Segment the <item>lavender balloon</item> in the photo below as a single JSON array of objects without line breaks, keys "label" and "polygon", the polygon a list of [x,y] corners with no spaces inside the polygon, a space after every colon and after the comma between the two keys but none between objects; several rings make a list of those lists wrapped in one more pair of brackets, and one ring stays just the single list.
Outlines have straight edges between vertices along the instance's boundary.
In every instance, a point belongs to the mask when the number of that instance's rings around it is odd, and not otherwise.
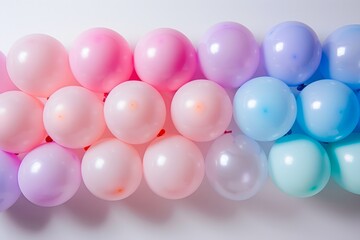
[{"label": "lavender balloon", "polygon": [[209,181],[214,190],[224,197],[233,200],[245,200],[250,198],[256,194],[263,186],[267,178],[267,159],[264,152],[257,142],[244,135],[239,135],[235,137],[230,134],[225,134],[218,138],[211,146],[206,157],[206,174]]},{"label": "lavender balloon", "polygon": [[4,211],[10,207],[16,202],[20,195],[20,191],[17,178],[20,161],[15,155],[4,152],[0,150],[0,211]]}]

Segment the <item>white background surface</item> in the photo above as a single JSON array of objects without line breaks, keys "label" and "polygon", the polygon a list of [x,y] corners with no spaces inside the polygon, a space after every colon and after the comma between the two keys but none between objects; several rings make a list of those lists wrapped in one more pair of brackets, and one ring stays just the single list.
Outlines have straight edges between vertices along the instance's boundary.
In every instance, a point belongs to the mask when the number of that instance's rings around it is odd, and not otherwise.
[{"label": "white background surface", "polygon": [[[307,199],[295,199],[287,196],[277,190],[269,180],[264,189],[254,198],[244,202],[233,202],[223,199],[213,192],[205,181],[194,195],[184,200],[168,201],[155,196],[144,183],[134,195],[123,201],[110,203],[96,199],[83,186],[74,198],[64,205],[54,208],[38,208],[22,197],[10,210],[0,214],[0,239],[173,239],[328,239],[360,239],[360,197],[346,192],[331,182],[318,196]],[[112,28],[122,34],[134,46],[137,40],[148,31],[160,27],[171,27],[181,31],[195,43],[211,25],[221,21],[228,20],[240,22],[249,28],[260,42],[271,26],[286,20],[297,20],[309,24],[318,34],[321,40],[337,28],[345,24],[360,23],[360,0],[307,0],[297,1],[275,0],[255,0],[249,1],[223,0],[219,1],[205,0],[198,1],[190,0],[167,1],[163,0],[148,1],[144,0],[112,1],[76,1],[72,0],[60,1],[4,1],[0,0],[0,50],[6,54],[11,46],[18,38],[31,33],[45,33],[56,37],[68,47],[76,36],[86,29],[99,26]]]}]

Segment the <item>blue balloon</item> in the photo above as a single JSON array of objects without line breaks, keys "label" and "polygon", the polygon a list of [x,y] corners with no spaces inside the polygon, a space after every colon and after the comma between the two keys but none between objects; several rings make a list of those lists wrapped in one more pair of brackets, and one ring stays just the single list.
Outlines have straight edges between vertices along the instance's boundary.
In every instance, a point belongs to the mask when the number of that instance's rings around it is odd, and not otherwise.
[{"label": "blue balloon", "polygon": [[268,160],[269,158],[269,173],[273,181],[278,188],[289,195],[297,197],[310,197],[320,192],[326,185],[330,177],[331,170],[330,163],[327,153],[320,143],[307,136],[298,134],[293,134],[284,137],[276,141],[270,150]]},{"label": "blue balloon", "polygon": [[319,141],[326,142],[332,142],[337,141],[349,135],[353,131],[357,124],[359,119],[359,103],[355,94],[349,87],[342,83],[334,80],[321,80],[312,83],[303,89],[297,98],[297,109],[298,107],[297,121],[304,132]]},{"label": "blue balloon", "polygon": [[360,24],[353,25],[344,26],[340,28],[335,31],[330,35],[326,39],[323,44],[323,54],[320,66],[320,68],[325,78],[329,78],[341,81],[349,86],[354,89],[360,88]]},{"label": "blue balloon", "polygon": [[242,85],[237,91],[234,97],[233,104],[233,112],[235,121],[243,133],[252,138],[259,141],[273,141],[283,136],[291,129],[296,117],[296,101],[294,96],[289,87],[283,81],[270,77],[259,77],[251,80]]}]

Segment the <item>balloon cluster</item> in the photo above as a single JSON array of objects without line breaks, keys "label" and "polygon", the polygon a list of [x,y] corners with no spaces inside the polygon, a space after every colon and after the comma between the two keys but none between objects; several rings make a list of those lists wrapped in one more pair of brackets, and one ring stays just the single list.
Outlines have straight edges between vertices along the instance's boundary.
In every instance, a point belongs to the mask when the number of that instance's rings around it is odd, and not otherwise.
[{"label": "balloon cluster", "polygon": [[[59,41],[47,35],[33,34],[18,40],[11,48],[6,57],[0,53],[0,211],[13,205],[21,193],[34,204],[48,207],[63,204],[75,194],[82,180],[91,193],[104,200],[118,200],[128,197],[138,188],[143,175],[152,192],[168,199],[179,199],[189,196],[197,189],[206,175],[210,184],[220,195],[233,200],[245,200],[256,194],[267,180],[268,172],[276,186],[284,192],[297,197],[308,197],[320,192],[328,182],[330,175],[346,190],[360,195],[360,135],[355,133],[359,121],[360,57],[360,25],[347,25],[333,32],[322,45],[314,31],[307,25],[297,22],[285,22],[273,27],[265,37],[261,49],[250,31],[240,23],[224,22],[211,27],[199,42],[197,52],[186,36],[174,29],[157,29],[141,38],[133,52],[124,38],[113,30],[102,28],[91,29],[79,35],[68,52]],[[168,134],[163,128],[168,114],[178,134]],[[207,142],[213,141],[205,157],[195,142]],[[268,157],[257,141],[273,141]],[[233,134],[228,128],[233,117],[242,134]],[[162,94],[167,92],[174,92],[168,111]],[[261,60],[266,70],[266,76],[254,77]],[[137,148],[137,144],[148,144],[142,159]],[[194,74],[199,67],[205,79],[193,80]],[[134,80],[134,71],[141,80]],[[232,100],[229,95],[232,90],[235,94]],[[107,128],[109,133],[104,137]],[[78,149],[86,149],[79,153]]]}]

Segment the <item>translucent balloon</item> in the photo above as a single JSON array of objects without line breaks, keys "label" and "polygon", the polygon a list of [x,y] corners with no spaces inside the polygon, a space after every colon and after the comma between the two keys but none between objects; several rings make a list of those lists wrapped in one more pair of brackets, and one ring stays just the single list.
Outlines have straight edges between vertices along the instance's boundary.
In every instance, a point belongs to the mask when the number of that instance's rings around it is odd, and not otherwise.
[{"label": "translucent balloon", "polygon": [[45,139],[45,131],[42,119],[43,113],[43,104],[37,99],[20,91],[11,91],[0,94],[0,149],[13,153],[20,153],[28,151],[39,145]]},{"label": "translucent balloon", "polygon": [[302,84],[314,74],[320,63],[322,50],[321,48],[321,44],[315,32],[310,27],[303,23],[289,21],[291,22],[284,22],[273,27],[265,37],[263,41],[263,53],[266,70],[270,76],[280,79],[290,86],[294,86]]},{"label": "translucent balloon", "polygon": [[223,197],[233,200],[243,200],[248,199],[255,195],[263,186],[267,178],[267,159],[265,153],[255,141],[244,135],[239,135],[235,137],[230,134],[224,134],[214,141],[208,151],[205,162],[206,168],[206,175],[212,187]]},{"label": "translucent balloon", "polygon": [[240,24],[233,22],[223,22],[212,26],[205,34],[199,44],[198,49],[199,64],[206,78],[216,82],[224,87],[237,88],[252,77],[258,67],[260,55],[259,52],[259,47],[253,35],[247,28]]},{"label": "translucent balloon", "polygon": [[351,87],[356,89],[360,88],[360,44],[359,46],[360,38],[360,24],[354,24],[341,27],[335,31],[327,37],[323,44],[323,54],[321,63],[320,68],[325,78],[329,78],[341,81]]},{"label": "translucent balloon", "polygon": [[162,137],[157,139],[149,145],[145,152],[143,162],[145,180],[152,191],[163,198],[172,199],[182,199],[194,193],[201,183],[204,176],[204,160],[201,152],[195,144],[186,138],[179,135],[173,135],[175,136]]},{"label": "translucent balloon", "polygon": [[18,171],[20,164],[20,160],[15,155],[4,152],[0,150],[0,212],[4,211],[12,206],[16,202],[20,195],[20,189],[18,183]]},{"label": "translucent balloon", "polygon": [[174,96],[171,105],[171,114],[173,122],[177,130],[184,136],[192,140],[201,142],[213,140],[224,133],[231,120],[232,114],[232,108],[231,101],[225,90],[217,84],[211,81],[205,80],[195,80],[186,84],[179,89]]},{"label": "translucent balloon", "polygon": [[69,86],[56,91],[48,100],[45,105],[43,118],[46,131],[52,139],[62,146],[70,148],[82,148],[90,145],[99,139],[103,133],[105,128],[105,123],[103,113],[103,103],[94,93],[82,87],[76,86]]},{"label": "translucent balloon", "polygon": [[131,146],[116,139],[104,139],[90,147],[85,154],[82,161],[82,175],[84,183],[91,193],[102,199],[111,201],[123,199],[131,195],[138,187],[141,181],[142,175],[142,163],[139,154],[134,147]]},{"label": "translucent balloon", "polygon": [[332,177],[340,186],[346,190],[355,194],[360,194],[360,138],[360,134],[352,134],[346,138],[337,142],[331,143],[327,145],[327,150],[331,163]]},{"label": "translucent balloon", "polygon": [[283,136],[290,130],[294,123],[297,110],[295,97],[287,85],[280,80],[270,77],[259,77],[251,80],[246,83],[241,87],[237,91],[233,101],[234,109],[233,109],[235,121],[239,127],[245,134],[254,139],[260,141],[273,141]]},{"label": "translucent balloon", "polygon": [[67,51],[59,41],[47,35],[39,34],[33,34],[24,37],[17,41],[11,48],[7,57],[7,70],[14,84],[23,91],[29,94],[40,97],[47,97],[60,88],[74,83],[74,79],[69,66]]},{"label": "translucent balloon", "polygon": [[273,181],[279,189],[288,194],[297,197],[310,197],[320,192],[326,185],[330,177],[330,162],[327,153],[320,143],[311,138],[304,135],[292,134],[294,135],[288,135],[276,141],[269,152],[269,170]]},{"label": "translucent balloon", "polygon": [[320,141],[327,142],[332,142],[340,140],[350,134],[356,126],[359,119],[359,104],[356,96],[352,90],[343,83],[333,80],[321,80],[312,83],[305,88],[298,96],[297,101],[298,110],[297,121],[306,134]]},{"label": "translucent balloon", "polygon": [[18,88],[14,85],[9,76],[6,67],[6,59],[5,55],[1,52],[0,53],[0,93],[13,90],[18,90]]},{"label": "translucent balloon", "polygon": [[152,85],[159,90],[175,91],[176,90],[191,79],[195,72],[197,64],[197,59],[195,50],[190,41],[181,33],[173,29],[165,29],[157,29],[152,31],[139,40],[134,51],[134,65],[137,73],[140,79]]},{"label": "translucent balloon", "polygon": [[166,118],[166,110],[164,100],[158,91],[149,84],[139,81],[129,81],[120,84],[112,90],[106,99],[104,107],[104,112],[106,123],[110,131],[119,139],[131,144],[141,144],[149,141],[155,138],[163,126]]},{"label": "translucent balloon", "polygon": [[33,203],[40,206],[49,207],[61,205],[73,197],[80,185],[81,181],[81,174],[80,161],[74,152],[59,145],[53,142],[51,142],[40,146],[28,153],[22,161],[19,170],[18,180],[21,191],[26,198]]},{"label": "translucent balloon", "polygon": [[108,92],[117,85],[123,81],[128,80],[133,70],[133,62],[131,50],[126,40],[116,32],[105,28],[93,28],[82,33],[75,41],[69,53],[70,66],[75,77],[81,85],[93,91],[100,92]]}]

